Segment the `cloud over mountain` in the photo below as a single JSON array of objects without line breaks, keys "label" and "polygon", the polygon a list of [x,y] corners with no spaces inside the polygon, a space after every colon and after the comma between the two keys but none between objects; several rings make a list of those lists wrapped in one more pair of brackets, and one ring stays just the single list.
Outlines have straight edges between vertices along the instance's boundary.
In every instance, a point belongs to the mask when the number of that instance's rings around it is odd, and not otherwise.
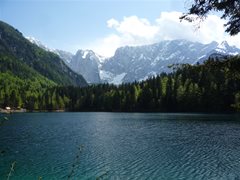
[{"label": "cloud over mountain", "polygon": [[91,47],[97,52],[102,55],[107,56],[112,56],[117,48],[119,47],[128,45],[133,46],[143,45],[155,43],[163,40],[186,39],[186,40],[197,41],[203,43],[209,43],[213,41],[221,42],[227,40],[230,45],[235,45],[240,47],[240,35],[231,37],[224,32],[224,25],[226,21],[222,19],[216,15],[210,15],[202,22],[191,23],[184,21],[180,22],[179,18],[183,13],[174,11],[172,12],[162,12],[159,17],[152,22],[145,18],[141,18],[137,16],[131,16],[125,17],[121,20],[119,20],[112,18],[107,21],[107,27],[114,31],[110,34],[97,40]]}]

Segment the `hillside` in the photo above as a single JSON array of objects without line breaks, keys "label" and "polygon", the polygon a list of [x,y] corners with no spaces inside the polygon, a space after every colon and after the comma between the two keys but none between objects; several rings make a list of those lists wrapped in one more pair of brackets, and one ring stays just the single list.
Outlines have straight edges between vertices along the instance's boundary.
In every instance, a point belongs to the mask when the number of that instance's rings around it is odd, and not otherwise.
[{"label": "hillside", "polygon": [[15,107],[27,107],[33,109],[38,109],[37,102],[38,104],[38,99],[39,95],[49,88],[56,86],[57,84],[41,75],[33,69],[29,67],[25,64],[23,62],[19,61],[14,57],[0,54],[0,107],[4,107],[8,106]]},{"label": "hillside", "polygon": [[[18,30],[7,24],[1,21],[0,22],[0,58],[7,56],[11,58],[14,57],[14,61],[10,63],[14,64],[16,62],[24,64],[46,78],[50,80],[59,85],[67,85],[82,86],[86,86],[87,84],[84,78],[80,75],[74,72],[68,67],[65,64],[61,58],[55,54],[51,52],[45,50],[32,43],[28,40],[24,38],[22,34]],[[4,66],[1,63],[0,66]],[[10,71],[12,70],[14,69],[10,69]]]}]

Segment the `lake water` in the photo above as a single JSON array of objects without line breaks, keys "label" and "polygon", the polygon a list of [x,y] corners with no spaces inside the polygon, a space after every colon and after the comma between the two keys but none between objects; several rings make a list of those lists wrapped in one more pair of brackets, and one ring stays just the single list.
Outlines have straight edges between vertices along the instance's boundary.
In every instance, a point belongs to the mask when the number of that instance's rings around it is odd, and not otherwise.
[{"label": "lake water", "polygon": [[31,179],[37,180],[41,176],[43,180],[48,179],[83,179],[125,179],[187,179],[191,180],[204,179],[240,179],[240,115],[234,115],[179,114],[143,113],[21,113],[8,115],[9,120],[4,123],[0,128],[0,179],[6,179],[11,167],[11,162],[17,161],[10,179],[26,180]]}]

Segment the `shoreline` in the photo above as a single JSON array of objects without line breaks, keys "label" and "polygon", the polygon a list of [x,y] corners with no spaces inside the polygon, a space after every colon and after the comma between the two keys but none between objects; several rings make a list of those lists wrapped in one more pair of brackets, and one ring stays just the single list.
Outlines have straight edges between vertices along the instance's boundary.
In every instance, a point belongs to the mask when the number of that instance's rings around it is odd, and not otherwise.
[{"label": "shoreline", "polygon": [[6,113],[4,114],[15,113],[22,113],[27,112],[27,109],[4,109],[0,108],[0,113]]},{"label": "shoreline", "polygon": [[3,114],[20,113],[43,113],[50,112],[48,113],[55,112],[59,113],[68,112],[74,113],[87,112],[94,112],[111,113],[165,113],[182,114],[216,114],[240,114],[240,112],[189,112],[191,111],[187,112],[186,111],[178,112],[179,111],[174,112],[170,111],[171,112],[163,111],[96,111],[70,111],[65,109],[53,110],[34,110],[20,109],[16,109],[8,110],[0,108],[0,115],[1,113]]},{"label": "shoreline", "polygon": [[20,113],[35,112],[70,112],[72,111],[63,110],[65,109],[53,110],[32,110],[22,109],[24,108],[20,109],[10,109],[12,110],[4,109],[0,108],[0,113],[6,114],[15,113]]}]

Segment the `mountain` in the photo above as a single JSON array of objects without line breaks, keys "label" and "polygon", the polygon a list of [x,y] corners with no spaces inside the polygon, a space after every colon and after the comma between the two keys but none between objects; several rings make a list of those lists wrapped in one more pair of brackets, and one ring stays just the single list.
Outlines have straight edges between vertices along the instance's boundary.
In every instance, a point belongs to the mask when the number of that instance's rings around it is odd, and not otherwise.
[{"label": "mountain", "polygon": [[[40,76],[45,78],[59,85],[65,85],[84,86],[88,85],[82,76],[72,71],[63,61],[59,56],[52,52],[44,50],[44,49],[39,47],[39,43],[38,45],[31,43],[28,39],[24,38],[21,32],[4,22],[0,21],[0,57],[9,57],[6,59],[15,59],[12,63],[19,64],[26,66]],[[10,73],[13,69],[9,69]]]},{"label": "mountain", "polygon": [[95,53],[91,50],[78,50],[75,55],[69,52],[61,50],[55,49],[51,49],[49,48],[40,41],[32,37],[27,37],[28,40],[43,49],[54,53],[58,55],[65,63],[70,68],[77,73],[82,75],[87,82],[91,84],[96,84],[101,83],[101,81],[99,73],[99,68],[101,57]]},{"label": "mountain", "polygon": [[236,55],[240,53],[240,49],[239,49],[234,46],[230,46],[227,42],[228,41],[223,41],[223,42],[219,44],[215,43],[216,45],[216,47],[209,52],[204,56],[198,60],[198,63],[203,63],[206,59],[207,58],[211,57],[212,58],[218,58],[220,59],[227,56],[232,56]]},{"label": "mountain", "polygon": [[79,50],[72,58],[69,64],[69,67],[76,72],[81,73],[88,83],[92,83],[97,84],[95,83],[100,83],[101,81],[99,74],[99,71],[100,57],[96,55],[93,51],[89,50]]},{"label": "mountain", "polygon": [[223,58],[221,57],[236,55],[240,53],[240,50],[234,46],[230,46],[225,40],[221,43],[213,42],[206,44],[184,40],[173,40],[171,41],[162,41],[162,42],[150,45],[132,47],[128,46],[122,47],[117,49],[113,57],[108,58],[104,58],[89,50],[80,50],[74,55],[71,54],[65,55],[67,52],[60,53],[55,51],[54,52],[60,56],[71,69],[80,74],[86,79],[88,83],[102,83],[106,82],[116,84],[118,84],[144,80],[152,76],[155,76],[163,72],[172,72],[172,64],[191,64],[202,63],[210,57],[213,58]]},{"label": "mountain", "polygon": [[144,46],[134,47],[130,47],[128,46],[117,49],[114,56],[107,60],[102,66],[100,73],[106,75],[101,78],[104,80],[115,82],[119,83],[124,82],[129,82],[145,80],[149,77],[154,76],[163,72],[170,72],[173,70],[168,67],[174,64],[186,64],[184,63],[192,64],[201,63],[209,57],[214,54],[221,55],[235,55],[240,53],[240,49],[233,47],[229,46],[226,41],[220,44],[213,42],[209,44],[203,44],[196,42],[192,42],[184,40],[174,40],[172,41],[164,41],[156,44]]}]

